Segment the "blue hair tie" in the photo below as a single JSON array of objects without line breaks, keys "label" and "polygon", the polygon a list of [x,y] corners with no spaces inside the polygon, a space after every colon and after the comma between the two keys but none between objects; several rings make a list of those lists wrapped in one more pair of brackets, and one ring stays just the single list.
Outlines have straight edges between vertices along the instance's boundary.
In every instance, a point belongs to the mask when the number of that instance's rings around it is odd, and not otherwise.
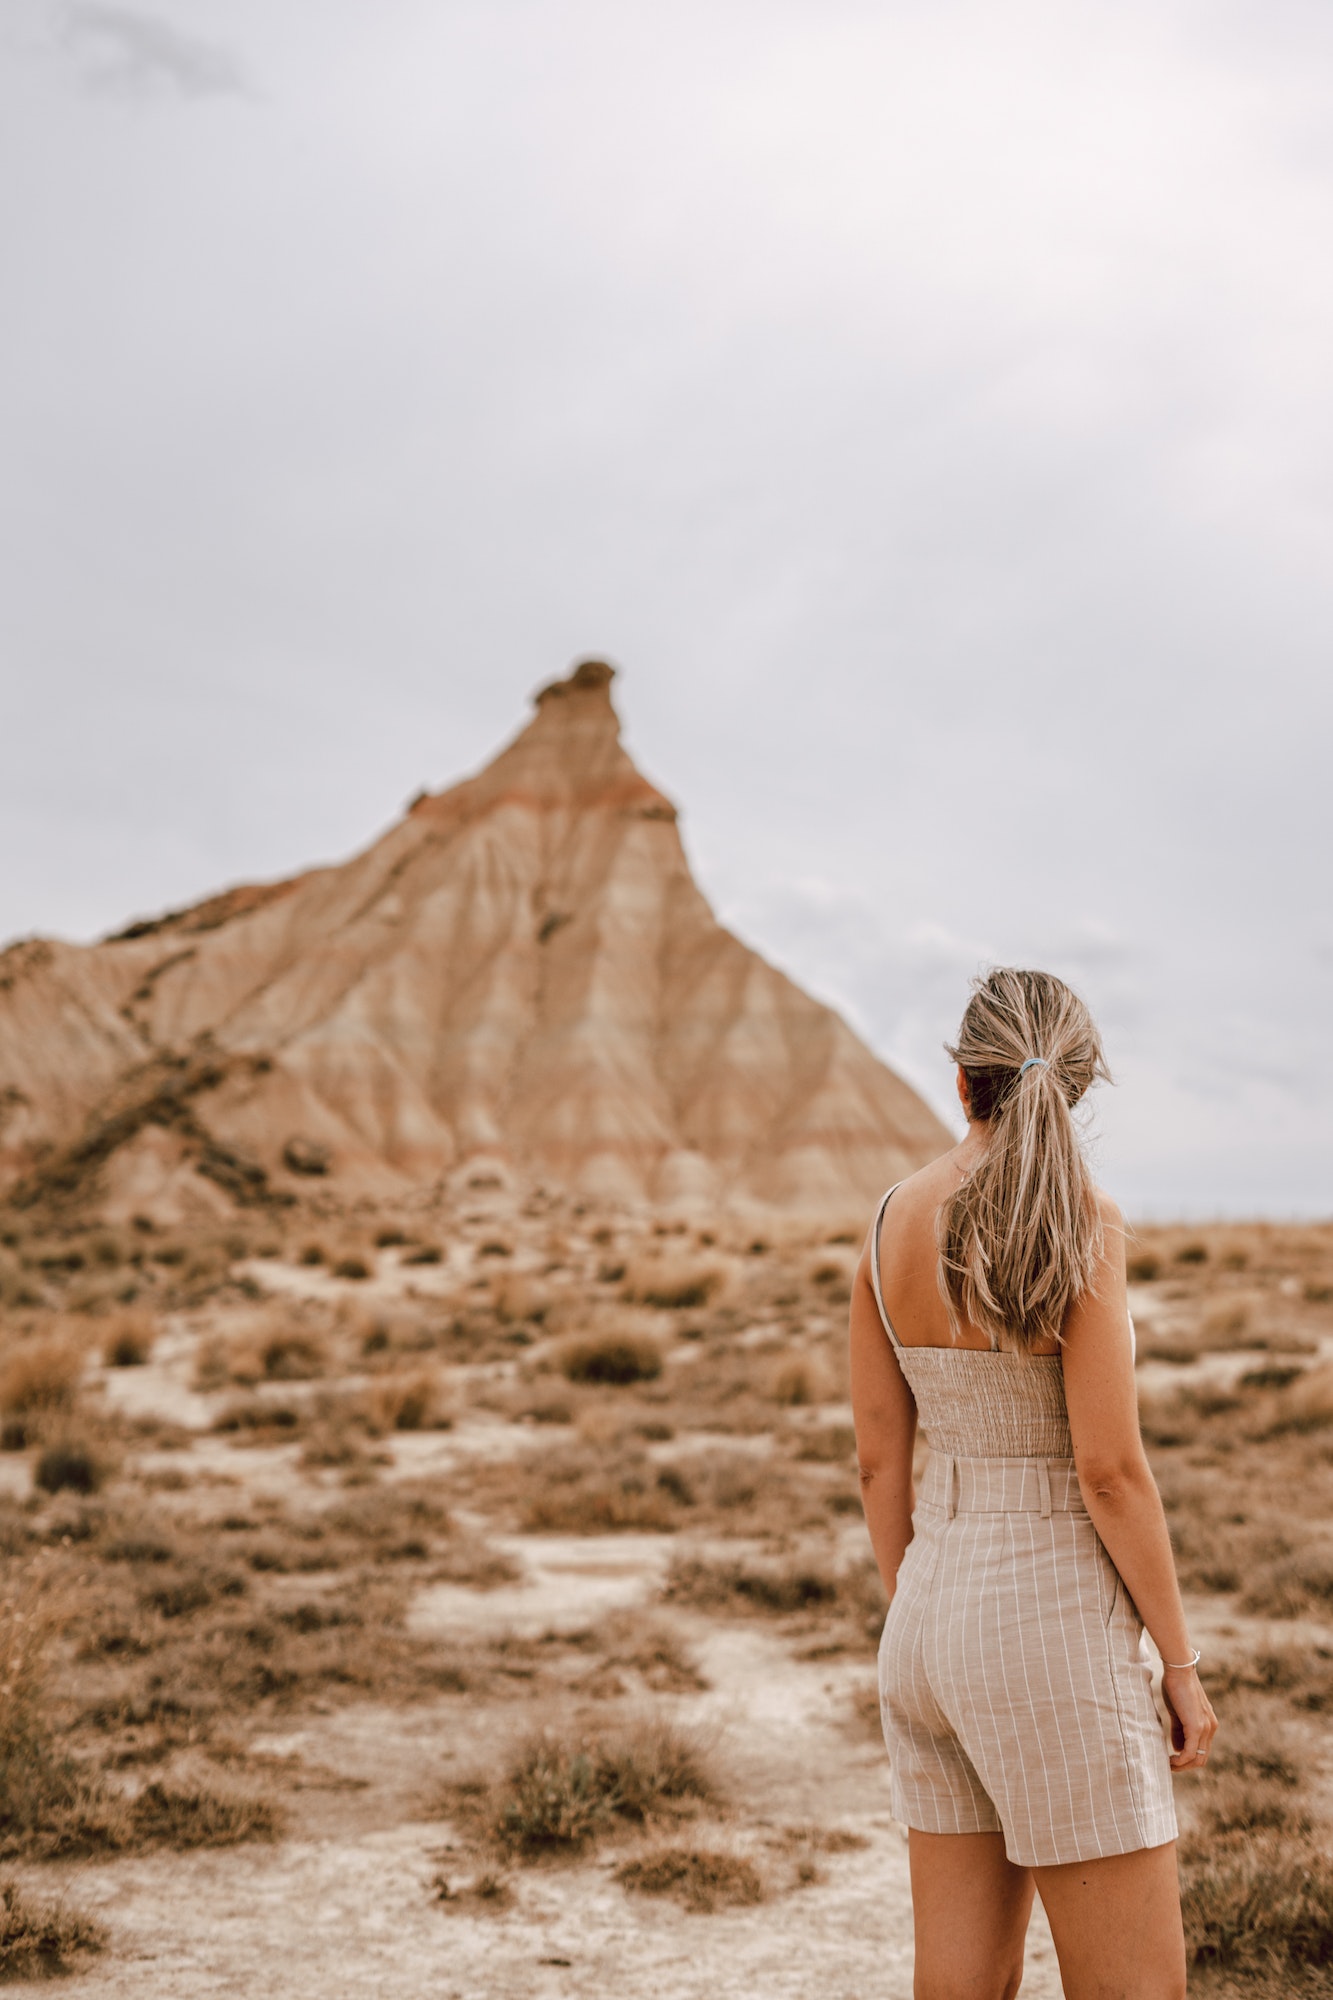
[{"label": "blue hair tie", "polygon": [[1034,1066],[1049,1067],[1048,1060],[1034,1056],[1025,1060],[1017,1073],[1020,1077],[1025,1071]]}]

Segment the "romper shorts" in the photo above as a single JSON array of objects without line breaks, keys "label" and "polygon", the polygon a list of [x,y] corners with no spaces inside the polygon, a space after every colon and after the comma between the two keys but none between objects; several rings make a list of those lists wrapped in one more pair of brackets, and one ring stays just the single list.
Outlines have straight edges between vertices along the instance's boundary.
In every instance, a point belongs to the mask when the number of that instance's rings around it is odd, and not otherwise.
[{"label": "romper shorts", "polygon": [[1087,1513],[1070,1460],[953,1457],[931,1453],[914,1516],[914,1535],[902,1563],[878,1654],[881,1715],[890,1759],[894,1816],[909,1827],[932,1833],[1001,1832],[1010,1862],[1029,1867],[1084,1861],[1160,1845],[1177,1837],[1166,1743],[1151,1693],[1151,1666],[1140,1656],[1141,1620]]}]

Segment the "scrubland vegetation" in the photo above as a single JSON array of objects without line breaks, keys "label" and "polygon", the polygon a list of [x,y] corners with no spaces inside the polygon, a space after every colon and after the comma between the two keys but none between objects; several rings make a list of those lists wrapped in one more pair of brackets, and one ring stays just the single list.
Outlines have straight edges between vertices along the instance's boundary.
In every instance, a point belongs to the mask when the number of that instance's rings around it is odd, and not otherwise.
[{"label": "scrubland vegetation", "polygon": [[[522,1925],[531,1881],[605,1864],[626,1912],[663,1907],[687,1921],[845,1889],[885,1806],[873,1765],[874,1649],[884,1607],[860,1519],[846,1387],[845,1308],[862,1222],[695,1228],[499,1192],[400,1216],[307,1211],[191,1230],[26,1213],[0,1225],[0,1855],[16,1874],[0,1892],[0,1977],[32,1977],[111,1961],[117,1949],[115,1908],[82,1910],[72,1868],[115,1871],[118,1856],[281,1846],[288,1836],[423,1821],[447,1844],[422,1894],[443,1922]],[[1333,1228],[1145,1229],[1130,1249],[1144,1420],[1225,1730],[1208,1777],[1177,1789],[1188,1826],[1180,1852],[1196,1990],[1273,1996],[1321,1990],[1333,1947]],[[848,1775],[825,1819],[786,1814],[783,1773],[748,1751],[718,1687],[733,1648],[746,1673],[817,1677],[822,1758],[843,1757]],[[370,1717],[384,1754],[355,1766],[341,1732]],[[585,1581],[598,1563],[629,1583],[603,1602]]]}]

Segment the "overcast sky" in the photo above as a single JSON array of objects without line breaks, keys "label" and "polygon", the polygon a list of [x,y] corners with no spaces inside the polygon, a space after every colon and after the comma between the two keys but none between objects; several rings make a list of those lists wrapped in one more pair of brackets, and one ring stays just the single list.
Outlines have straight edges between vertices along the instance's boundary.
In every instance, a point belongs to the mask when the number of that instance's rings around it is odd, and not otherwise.
[{"label": "overcast sky", "polygon": [[943,1055],[974,969],[994,959],[1047,965],[1076,980],[1101,1016],[1119,1086],[1098,1104],[1102,1177],[1135,1214],[1333,1213],[1329,770],[1333,697],[1333,10],[1322,0],[498,0],[180,0],[152,7],[6,0],[0,18],[0,677],[0,933],[86,937],[241,878],[274,876],[363,846],[423,783],[437,789],[486,759],[524,718],[530,691],[587,652],[613,658],[630,749],[681,805],[690,857],[721,916],[847,1017],[943,1109],[951,1086]]}]

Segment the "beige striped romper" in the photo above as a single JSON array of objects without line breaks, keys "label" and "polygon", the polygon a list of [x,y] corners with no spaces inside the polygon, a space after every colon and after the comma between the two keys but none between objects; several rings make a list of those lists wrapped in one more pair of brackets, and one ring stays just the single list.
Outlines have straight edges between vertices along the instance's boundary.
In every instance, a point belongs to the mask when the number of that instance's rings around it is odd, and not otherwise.
[{"label": "beige striped romper", "polygon": [[1163,1844],[1177,1835],[1167,1751],[1140,1648],[1142,1622],[1086,1511],[1075,1477],[1060,1355],[903,1345],[884,1307],[879,1274],[879,1235],[891,1188],[875,1217],[870,1268],[879,1312],[915,1401],[930,1454],[878,1656],[881,1715],[890,1759],[894,1814],[909,1827],[934,1833],[1002,1832],[1008,1859],[1023,1867],[1083,1861]]}]

